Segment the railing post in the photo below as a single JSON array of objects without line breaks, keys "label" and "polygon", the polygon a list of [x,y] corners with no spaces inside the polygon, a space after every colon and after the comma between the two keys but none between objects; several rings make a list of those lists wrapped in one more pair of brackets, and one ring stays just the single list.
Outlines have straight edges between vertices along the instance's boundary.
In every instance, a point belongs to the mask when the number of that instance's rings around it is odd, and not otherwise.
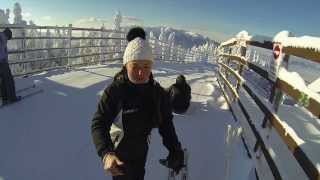
[{"label": "railing post", "polygon": [[[26,40],[26,30],[25,26],[27,25],[24,25],[22,31],[23,39],[22,44],[23,54],[22,58],[23,60],[26,59],[26,48],[27,46],[26,43],[27,45]],[[28,71],[27,66],[28,68],[27,63],[24,63],[23,66],[23,70],[24,72]]]},{"label": "railing post", "polygon": [[[269,102],[272,104],[275,111],[276,112],[278,111],[279,107],[282,102],[283,98],[283,93],[277,89],[277,82],[280,65],[283,64],[283,67],[287,69],[288,67],[288,63],[290,56],[285,54],[283,58],[282,49],[282,45],[277,43],[275,43],[273,49],[273,57],[274,57],[273,61],[271,61],[269,72],[268,74],[270,79],[273,80],[274,84],[272,86],[271,95],[270,93]],[[263,121],[262,126],[264,129],[267,125],[268,121],[268,117],[265,117]]]},{"label": "railing post", "polygon": [[[240,47],[240,55],[241,59],[243,57],[245,58],[246,57],[246,53],[247,49],[246,46],[242,45]],[[244,65],[241,63],[240,62],[238,68],[238,73],[241,77],[243,71]],[[236,87],[237,91],[238,92],[241,85],[240,79],[239,81],[238,79]]]},{"label": "railing post", "polygon": [[[275,112],[278,112],[279,107],[281,104],[283,100],[283,94],[277,87],[277,81],[276,79],[274,86],[273,85],[274,96],[271,100],[270,102],[274,104],[273,105]],[[289,55],[285,55],[282,61],[283,61],[283,66],[286,70],[288,67],[288,62],[290,57]],[[279,66],[278,69],[277,71],[279,71]],[[278,80],[278,76],[277,74],[277,78]]]},{"label": "railing post", "polygon": [[101,27],[100,36],[101,40],[100,38],[100,44],[99,42],[100,46],[99,50],[100,54],[100,58],[99,63],[101,66],[103,58],[104,57],[103,52],[103,47],[102,47],[104,44],[104,38],[103,40],[104,34],[104,29],[105,28]]},{"label": "railing post", "polygon": [[72,39],[72,24],[69,24],[68,29],[68,48],[67,55],[68,61],[68,65],[67,65],[69,69],[72,65],[71,58],[70,59],[71,54],[72,42],[71,43]]},{"label": "railing post", "polygon": [[[226,80],[227,79],[229,78],[229,74],[227,69],[225,69]],[[229,57],[227,60],[227,65],[230,67],[231,58]],[[230,49],[229,47],[229,53],[231,56],[232,51],[231,47]]]}]

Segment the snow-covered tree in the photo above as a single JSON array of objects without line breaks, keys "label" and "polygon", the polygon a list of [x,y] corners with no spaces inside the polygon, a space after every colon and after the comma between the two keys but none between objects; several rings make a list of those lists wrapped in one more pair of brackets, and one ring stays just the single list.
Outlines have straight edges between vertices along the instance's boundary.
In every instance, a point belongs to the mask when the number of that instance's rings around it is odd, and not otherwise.
[{"label": "snow-covered tree", "polygon": [[113,30],[118,31],[122,30],[121,29],[122,16],[120,11],[117,11],[114,17],[113,28]]},{"label": "snow-covered tree", "polygon": [[[22,11],[21,7],[19,3],[15,3],[14,6],[13,15],[14,13],[14,19],[13,23],[18,25],[21,26],[26,26],[27,22],[22,19]],[[18,40],[14,41],[13,48],[18,50],[22,50],[26,48],[26,41],[22,39],[23,40]],[[13,37],[25,37],[26,35],[26,31],[23,29],[14,29],[12,30],[13,34]],[[27,58],[24,56],[27,54],[23,53],[19,53],[14,56],[12,56],[12,59],[18,60]]]},{"label": "snow-covered tree", "polygon": [[6,9],[5,18],[5,22],[6,24],[10,24],[9,20],[10,16],[10,9]]},{"label": "snow-covered tree", "polygon": [[22,9],[19,3],[15,3],[14,6],[14,11],[13,9],[14,17],[14,24],[25,25],[27,24],[26,21],[23,20],[22,15]]},{"label": "snow-covered tree", "polygon": [[159,39],[160,43],[159,41],[160,53],[161,55],[160,56],[161,60],[166,60],[166,53],[167,47],[166,49],[167,44],[165,43],[166,41],[166,37],[165,37],[166,35],[164,27],[161,27],[161,31],[159,37]]},{"label": "snow-covered tree", "polygon": [[[83,59],[85,59],[85,63],[90,64],[97,62],[97,61],[101,58],[97,55],[93,56],[88,56]],[[86,49],[85,47],[85,52],[83,53],[88,54],[94,54],[99,53],[99,48],[95,47],[87,47]],[[98,44],[96,39],[88,39],[86,43],[86,46],[97,46]],[[94,38],[99,36],[99,34],[98,33],[94,31],[90,31],[88,35],[89,38]]]},{"label": "snow-covered tree", "polygon": [[[99,43],[101,47],[100,48],[100,53],[107,53],[108,51],[107,47],[108,43],[107,39],[106,38],[108,37],[108,33],[106,32],[104,32],[106,28],[105,27],[103,23],[103,27],[102,25],[101,30],[100,37],[104,39],[100,39]],[[102,55],[100,55],[100,61],[103,61],[107,59],[108,57],[108,55],[104,54]]]},{"label": "snow-covered tree", "polygon": [[175,32],[174,32],[170,33],[170,34],[168,38],[168,43],[173,46],[174,45],[175,37]]},{"label": "snow-covered tree", "polygon": [[[80,47],[85,47],[87,44],[87,40],[83,39],[81,39],[80,42]],[[79,53],[81,55],[85,55],[86,49],[87,48],[80,48]],[[85,61],[85,57],[80,57],[80,61],[82,61],[79,63],[84,63]],[[82,38],[85,37],[85,31],[81,31],[81,36]]]},{"label": "snow-covered tree", "polygon": [[152,48],[152,52],[154,55],[157,60],[157,55],[159,50],[158,43],[156,37],[155,37],[153,32],[151,31],[150,30],[149,37],[149,42]]},{"label": "snow-covered tree", "polygon": [[159,31],[161,31],[159,36],[159,40],[164,42],[165,41],[166,41],[165,35],[165,31],[163,27],[161,27],[161,30]]},{"label": "snow-covered tree", "polygon": [[52,35],[49,29],[47,29],[46,36],[47,37],[49,38],[47,39],[45,41],[45,48],[49,48],[48,49],[47,53],[48,51],[47,57],[50,58],[48,57],[53,57],[54,55],[51,49],[52,47],[53,49],[54,43],[52,39],[50,39],[50,38]]},{"label": "snow-covered tree", "polygon": [[0,9],[0,24],[9,24],[9,18],[10,10],[8,9],[6,9],[6,13],[3,9]]},{"label": "snow-covered tree", "polygon": [[[37,45],[36,39],[28,39],[26,43],[26,49],[35,49],[36,47],[36,43]],[[29,37],[33,37],[33,38],[37,37],[38,33],[36,29],[35,29],[32,28],[27,31],[25,32],[27,32],[27,36]],[[27,58],[30,59],[35,59],[36,57],[36,53],[38,52],[32,51],[27,53]],[[28,26],[33,27],[36,25],[32,22],[34,21],[30,21],[29,23],[30,25]]]},{"label": "snow-covered tree", "polygon": [[[122,16],[120,11],[117,11],[114,17],[113,28],[114,31],[120,31],[121,29]],[[111,51],[116,52],[120,52],[121,50],[121,40],[115,39],[110,39],[108,45],[113,48],[112,49]],[[112,32],[114,33],[110,33],[109,36],[111,38],[121,38],[121,34],[120,33]],[[118,58],[122,55],[119,53],[115,53],[113,57],[111,58]]]},{"label": "snow-covered tree", "polygon": [[149,37],[150,39],[154,39],[155,37],[153,32],[151,31],[150,30]]},{"label": "snow-covered tree", "polygon": [[[63,41],[63,39],[59,39],[63,37],[63,32],[61,32],[59,28],[56,28],[55,31],[55,35],[53,36],[60,38],[56,40],[55,39],[53,46],[55,48],[66,48],[66,46]],[[67,51],[64,49],[56,49],[58,50],[54,50],[54,56],[57,57],[62,57],[67,56]],[[66,65],[67,63],[67,59],[65,58],[60,58],[56,60],[55,59],[55,63],[60,66]]]},{"label": "snow-covered tree", "polygon": [[168,56],[169,60],[173,60],[175,59],[176,61],[176,55],[173,54],[175,54],[174,47],[175,36],[175,32],[174,32],[170,33],[170,34],[168,38],[168,49],[169,47],[168,53],[169,55]]}]

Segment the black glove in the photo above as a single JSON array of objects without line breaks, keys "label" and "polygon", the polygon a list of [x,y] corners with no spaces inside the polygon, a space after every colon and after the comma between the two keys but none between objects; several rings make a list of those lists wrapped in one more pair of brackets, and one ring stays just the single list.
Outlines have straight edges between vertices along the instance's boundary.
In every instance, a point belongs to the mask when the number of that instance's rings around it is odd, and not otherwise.
[{"label": "black glove", "polygon": [[176,151],[169,152],[169,154],[167,158],[167,164],[168,168],[171,168],[172,169],[178,174],[182,167],[183,168],[185,166],[184,163],[184,154],[183,150],[179,149],[180,150],[174,150]]}]

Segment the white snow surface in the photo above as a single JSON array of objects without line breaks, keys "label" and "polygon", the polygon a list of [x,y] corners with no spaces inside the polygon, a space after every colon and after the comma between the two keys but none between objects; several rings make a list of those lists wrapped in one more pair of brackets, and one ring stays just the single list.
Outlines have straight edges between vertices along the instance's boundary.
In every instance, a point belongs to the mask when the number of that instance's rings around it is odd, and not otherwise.
[{"label": "white snow surface", "polygon": [[239,40],[250,41],[257,41],[262,43],[265,41],[271,41],[281,43],[283,47],[291,47],[298,48],[313,49],[316,51],[320,52],[320,37],[305,36],[297,37],[293,37],[293,34],[290,32],[285,30],[280,32],[274,36],[273,40],[269,37],[257,35],[255,36],[250,36],[248,32],[244,30],[241,30],[235,37],[228,40],[222,43],[221,42],[221,46],[225,46],[229,44],[231,44]]},{"label": "white snow surface", "polygon": [[251,39],[251,35],[250,37],[249,34],[247,31],[243,30],[244,31],[240,31],[236,36],[236,38],[242,40],[246,40],[246,41]]},{"label": "white snow surface", "polygon": [[[260,109],[245,91],[241,89],[240,92],[240,98],[251,118],[253,123],[261,135],[269,151],[273,156],[281,175],[283,179],[307,179],[307,177],[286,145],[282,140],[274,128],[270,129],[269,128],[263,129],[261,125],[265,116]],[[291,135],[301,148],[315,165],[320,161],[318,154],[320,146],[318,138],[320,133],[318,120],[304,110],[300,107],[281,105],[277,114],[281,118],[281,123],[284,127],[287,133]],[[259,159],[256,163],[260,172],[260,179],[271,179],[274,177],[267,177],[264,175],[270,173],[267,167],[262,167],[266,165]],[[251,138],[246,138],[248,145],[254,147],[256,140],[249,140],[255,136],[250,134],[251,130],[246,124],[245,120],[239,118],[242,125],[243,123],[244,132],[249,134]],[[236,116],[241,117],[239,111]]]},{"label": "white snow surface", "polygon": [[294,72],[289,72],[284,68],[280,68],[279,71],[279,78],[287,82],[294,87],[294,88],[299,90],[303,92],[309,96],[307,97],[311,97],[315,99],[319,102],[320,102],[320,95],[318,94],[314,91],[310,89],[306,86],[305,82],[301,76],[298,73]]},{"label": "white snow surface", "polygon": [[220,46],[225,46],[233,43],[237,41],[237,39],[236,38],[232,38],[220,44]]},{"label": "white snow surface", "polygon": [[320,93],[320,78],[318,78],[318,79],[314,81],[308,85],[308,88],[314,92],[319,93]]},{"label": "white snow surface", "polygon": [[[26,179],[39,180],[68,179],[87,180],[91,179],[112,180],[111,176],[104,173],[102,164],[96,153],[91,137],[90,130],[91,120],[96,109],[97,103],[104,88],[111,83],[114,74],[120,70],[122,63],[85,67],[70,71],[60,70],[45,72],[28,78],[16,79],[17,89],[24,87],[36,81],[39,86],[44,89],[44,93],[33,96],[13,105],[0,109],[0,140],[1,144],[0,153],[0,180]],[[189,150],[189,172],[190,180],[200,179],[204,180],[215,179],[225,179],[225,136],[228,124],[233,125],[234,121],[217,84],[214,70],[215,66],[206,64],[167,64],[155,63],[154,77],[160,82],[162,86],[167,87],[173,83],[178,74],[184,73],[192,89],[192,99],[191,106],[185,115],[174,115],[174,122],[178,136],[183,146]],[[158,163],[158,159],[167,157],[167,151],[161,142],[161,138],[156,130],[153,130],[146,168],[145,180],[162,180],[167,178],[167,170]],[[251,161],[247,158],[241,140],[232,146],[236,149],[231,162],[230,179],[247,179],[252,176]]]},{"label": "white snow surface", "polygon": [[274,37],[273,42],[278,42],[282,44],[284,48],[285,47],[290,47],[301,48],[305,48],[314,49],[319,52],[320,50],[320,37],[305,36],[297,37],[289,37],[293,35],[287,31],[281,31]]},{"label": "white snow surface", "polygon": [[251,36],[247,31],[243,30],[241,31],[237,34],[236,35],[235,37],[228,40],[222,43],[221,42],[221,46],[225,46],[229,44],[231,44],[237,41],[245,41],[243,42],[250,41],[254,41],[264,43],[264,41],[272,41],[272,38],[265,36],[259,35],[255,35]]},{"label": "white snow surface", "polygon": [[187,31],[186,34],[188,34],[194,37],[198,37],[201,36],[197,33],[189,31]]}]

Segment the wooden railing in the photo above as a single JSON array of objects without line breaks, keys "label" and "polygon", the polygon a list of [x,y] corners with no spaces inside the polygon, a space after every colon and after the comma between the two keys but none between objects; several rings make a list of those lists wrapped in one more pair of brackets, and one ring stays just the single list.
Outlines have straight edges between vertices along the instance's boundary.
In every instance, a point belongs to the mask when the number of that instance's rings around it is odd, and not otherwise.
[{"label": "wooden railing", "polygon": [[[250,141],[254,135],[255,142],[250,148],[250,142],[248,150],[250,154],[256,154],[254,161],[258,161],[261,157],[257,151],[261,152],[267,164],[274,179],[286,179],[289,172],[283,172],[279,166],[276,157],[270,152],[270,148],[276,148],[268,144],[271,131],[275,131],[283,142],[288,148],[295,160],[300,166],[307,178],[315,180],[320,180],[320,174],[317,165],[320,162],[314,162],[311,158],[310,154],[307,154],[301,146],[301,142],[294,131],[290,131],[290,127],[280,118],[277,112],[284,94],[288,95],[297,102],[300,102],[299,105],[305,108],[316,118],[320,119],[320,98],[319,94],[311,93],[307,88],[298,88],[293,83],[278,75],[279,69],[285,70],[287,64],[290,59],[290,55],[298,56],[307,60],[320,63],[320,52],[313,49],[308,49],[293,47],[283,47],[282,52],[286,54],[282,60],[283,64],[278,65],[271,67],[274,72],[262,68],[248,59],[246,52],[248,46],[253,46],[271,50],[269,51],[272,58],[272,50],[275,43],[268,41],[260,42],[252,40],[234,38],[220,45],[220,53],[218,62],[219,66],[219,75],[218,82],[224,96],[230,107],[232,113],[241,126],[247,126],[251,128],[245,129],[243,135],[245,140]],[[250,81],[243,77],[244,72],[254,72],[264,79],[271,87],[271,92],[269,97],[263,97],[257,91]],[[250,116],[249,110],[244,103],[245,97],[251,99],[264,115],[263,121],[259,124],[257,120]],[[259,163],[256,163],[257,173],[261,175],[261,180],[266,172],[259,170]],[[232,48],[240,48],[240,54],[234,54],[230,53]],[[279,60],[280,56],[270,60]]]}]

